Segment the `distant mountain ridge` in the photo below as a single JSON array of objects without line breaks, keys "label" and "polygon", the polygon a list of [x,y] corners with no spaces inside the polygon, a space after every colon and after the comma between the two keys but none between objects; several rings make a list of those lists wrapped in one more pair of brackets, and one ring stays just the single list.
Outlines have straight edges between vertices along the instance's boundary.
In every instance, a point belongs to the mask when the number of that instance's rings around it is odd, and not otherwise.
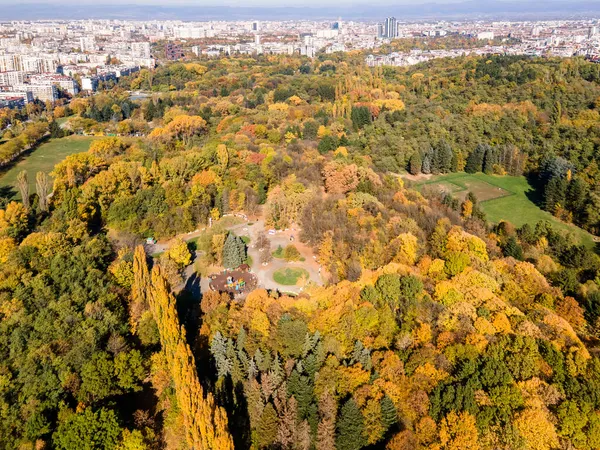
[{"label": "distant mountain ridge", "polygon": [[369,5],[308,7],[238,7],[228,6],[150,5],[128,4],[121,5],[83,4],[72,4],[62,5],[58,2],[49,4],[23,3],[0,6],[0,22],[12,20],[46,20],[57,19],[68,20],[91,19],[154,20],[188,20],[192,21],[215,20],[252,20],[332,19],[341,15],[345,20],[379,20],[384,17],[393,15],[400,19],[420,20],[435,19],[470,19],[485,18],[489,19],[534,20],[560,18],[564,19],[600,16],[600,1],[562,1],[506,2],[497,1],[487,2],[470,1],[450,4],[429,3],[422,5],[404,5],[376,6]]}]

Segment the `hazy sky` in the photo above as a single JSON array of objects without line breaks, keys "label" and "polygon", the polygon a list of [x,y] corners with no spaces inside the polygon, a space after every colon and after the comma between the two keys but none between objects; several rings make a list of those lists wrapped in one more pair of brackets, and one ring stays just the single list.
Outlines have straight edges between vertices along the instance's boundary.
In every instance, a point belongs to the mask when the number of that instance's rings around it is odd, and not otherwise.
[{"label": "hazy sky", "polygon": [[[0,0],[0,5],[22,5],[30,3],[53,5],[84,5],[88,4],[97,5],[124,5],[141,4],[171,6],[189,5],[194,6],[212,6],[269,7],[320,7],[333,7],[338,6],[342,7],[359,6],[392,6],[430,4],[445,4],[470,2],[482,4],[486,4],[489,0]],[[501,2],[525,4],[529,3],[544,4],[544,0],[494,0],[494,3]],[[569,0],[546,0],[545,3],[554,2],[568,3]],[[600,0],[586,0],[590,3],[599,3]],[[2,12],[0,8],[0,21],[2,18]]]},{"label": "hazy sky", "polygon": [[[25,0],[0,0],[0,4],[10,5],[30,3],[47,4],[149,4],[176,5],[211,6],[225,5],[230,6],[252,7],[253,6],[275,6],[279,7],[292,6],[311,6],[315,7],[319,6],[356,5],[399,5],[406,4],[415,5],[429,3],[455,3],[465,1],[463,0],[402,0],[398,1],[388,0]],[[521,2],[526,2],[530,0],[521,0]]]}]

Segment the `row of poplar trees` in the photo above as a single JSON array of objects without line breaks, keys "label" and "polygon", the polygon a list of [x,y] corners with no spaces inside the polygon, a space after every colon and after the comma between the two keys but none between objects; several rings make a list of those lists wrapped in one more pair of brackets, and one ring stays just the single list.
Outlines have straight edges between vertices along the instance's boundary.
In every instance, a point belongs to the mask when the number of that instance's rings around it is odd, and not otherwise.
[{"label": "row of poplar trees", "polygon": [[226,412],[223,408],[216,405],[213,395],[209,392],[205,394],[198,377],[195,360],[186,339],[185,328],[181,325],[176,308],[176,303],[159,265],[154,266],[150,274],[143,246],[137,246],[134,255],[134,281],[132,289],[132,310],[138,311],[147,308],[151,311],[159,331],[161,346],[171,371],[172,380],[186,432],[186,439],[190,448],[194,450],[234,450],[233,440],[228,430],[228,421]]}]

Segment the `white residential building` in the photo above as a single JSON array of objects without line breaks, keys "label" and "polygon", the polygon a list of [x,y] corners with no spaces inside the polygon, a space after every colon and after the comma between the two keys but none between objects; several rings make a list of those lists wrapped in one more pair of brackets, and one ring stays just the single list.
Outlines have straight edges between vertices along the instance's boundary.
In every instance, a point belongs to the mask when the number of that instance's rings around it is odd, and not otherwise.
[{"label": "white residential building", "polygon": [[71,78],[67,76],[58,75],[54,74],[43,74],[30,77],[30,83],[33,85],[44,86],[48,86],[53,85],[59,88],[73,96],[79,92],[79,88],[76,82]]},{"label": "white residential building", "polygon": [[15,91],[28,91],[32,93],[33,97],[38,99],[42,101],[48,101],[55,102],[58,98],[58,93],[57,88],[53,85],[44,85],[22,84],[12,86]]},{"label": "white residential building", "polygon": [[150,42],[131,42],[131,54],[133,58],[142,58],[147,59],[151,58],[151,51]]},{"label": "white residential building", "polygon": [[0,86],[12,86],[16,84],[21,84],[24,82],[25,76],[24,72],[20,71],[11,71],[7,72],[0,72]]}]

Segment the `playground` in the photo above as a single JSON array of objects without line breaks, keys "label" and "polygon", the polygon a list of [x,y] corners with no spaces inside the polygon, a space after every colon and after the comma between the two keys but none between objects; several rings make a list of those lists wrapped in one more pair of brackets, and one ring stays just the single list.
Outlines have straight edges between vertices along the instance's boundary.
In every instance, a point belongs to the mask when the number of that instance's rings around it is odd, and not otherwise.
[{"label": "playground", "polygon": [[236,295],[246,294],[257,288],[257,276],[250,272],[248,266],[244,265],[236,269],[229,269],[217,274],[213,274],[209,276],[210,281],[209,286],[211,290],[222,292],[227,292]]}]

